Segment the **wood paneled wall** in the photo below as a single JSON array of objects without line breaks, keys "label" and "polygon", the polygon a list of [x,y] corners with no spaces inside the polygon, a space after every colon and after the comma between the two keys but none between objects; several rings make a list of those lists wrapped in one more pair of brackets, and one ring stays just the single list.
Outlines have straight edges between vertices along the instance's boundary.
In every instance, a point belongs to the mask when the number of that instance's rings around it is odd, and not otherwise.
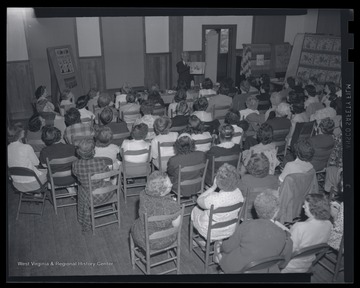
[{"label": "wood paneled wall", "polygon": [[169,50],[171,53],[171,87],[177,86],[178,76],[177,70],[176,67],[177,62],[181,60],[181,55],[183,48],[183,16],[170,16],[169,19]]},{"label": "wood paneled wall", "polygon": [[87,93],[91,88],[95,88],[100,91],[104,91],[106,87],[105,86],[105,74],[103,61],[102,57],[83,57],[79,58],[79,62],[84,92]]},{"label": "wood paneled wall", "polygon": [[148,87],[155,83],[159,84],[160,89],[168,89],[173,88],[171,85],[171,53],[147,53],[145,57],[145,86]]},{"label": "wood paneled wall", "polygon": [[7,114],[9,120],[24,119],[31,117],[33,110],[31,103],[35,96],[34,94],[35,90],[34,86],[34,82],[32,78],[33,73],[29,61],[17,61],[13,62],[7,62]]}]

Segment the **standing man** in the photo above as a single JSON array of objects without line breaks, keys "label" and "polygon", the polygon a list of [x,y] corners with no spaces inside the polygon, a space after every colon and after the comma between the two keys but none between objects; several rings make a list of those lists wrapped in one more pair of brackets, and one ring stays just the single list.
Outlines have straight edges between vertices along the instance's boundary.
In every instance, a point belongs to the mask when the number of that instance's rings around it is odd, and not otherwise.
[{"label": "standing man", "polygon": [[178,74],[179,74],[178,82],[178,86],[180,81],[184,81],[186,83],[187,87],[187,89],[190,89],[191,85],[191,81],[194,80],[193,77],[194,76],[190,74],[190,68],[188,58],[189,60],[189,56],[188,52],[182,52],[181,55],[182,60],[177,63],[176,65]]}]

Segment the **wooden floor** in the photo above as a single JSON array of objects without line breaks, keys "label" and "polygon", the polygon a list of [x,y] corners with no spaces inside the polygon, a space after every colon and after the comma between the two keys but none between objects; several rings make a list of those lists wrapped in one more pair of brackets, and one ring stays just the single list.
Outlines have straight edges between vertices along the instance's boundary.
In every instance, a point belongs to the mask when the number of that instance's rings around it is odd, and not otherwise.
[{"label": "wooden floor", "polygon": [[[137,217],[138,203],[138,197],[130,197],[126,206],[121,196],[121,230],[115,224],[99,228],[94,236],[90,233],[82,234],[80,225],[77,221],[76,207],[59,208],[57,217],[51,204],[47,200],[43,216],[21,214],[16,222],[16,211],[19,197],[9,187],[7,196],[8,200],[7,213],[8,218],[7,243],[7,269],[8,281],[23,281],[28,278],[23,276],[51,276],[43,279],[50,281],[79,281],[71,276],[87,276],[85,281],[91,281],[95,275],[94,281],[153,281],[152,276],[139,276],[143,273],[137,268],[133,270],[131,265],[129,247],[129,231],[132,224]],[[174,282],[185,281],[195,282],[199,281],[212,282],[243,282],[243,275],[218,275],[216,267],[212,266],[205,277],[203,263],[194,253],[190,253],[188,249],[188,235],[189,217],[185,217],[182,230],[181,274],[157,279],[156,281],[167,281]],[[331,282],[331,274],[324,269],[320,265],[316,265],[315,272],[311,277],[311,283],[322,283]],[[262,281],[277,282],[278,279],[266,275]],[[344,282],[344,276],[341,271],[336,282]],[[34,208],[40,209],[39,205],[27,207],[25,203],[24,208]],[[258,273],[257,280],[262,279]],[[55,276],[68,276],[60,278]],[[98,276],[111,276],[103,278]]]}]

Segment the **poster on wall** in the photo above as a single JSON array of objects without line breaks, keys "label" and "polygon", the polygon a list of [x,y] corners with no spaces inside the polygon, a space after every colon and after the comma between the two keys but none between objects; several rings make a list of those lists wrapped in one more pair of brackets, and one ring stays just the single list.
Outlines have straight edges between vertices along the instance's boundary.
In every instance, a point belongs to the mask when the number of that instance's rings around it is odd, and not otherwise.
[{"label": "poster on wall", "polygon": [[206,73],[205,72],[205,62],[191,62],[189,63],[190,67],[190,74],[195,74],[197,75]]},{"label": "poster on wall", "polygon": [[263,54],[260,54],[256,55],[256,65],[259,66],[263,66],[264,64],[264,56]]},{"label": "poster on wall", "polygon": [[77,69],[72,50],[70,45],[63,45],[65,46],[51,47],[47,48],[48,57],[50,69],[51,83],[51,93],[54,103],[60,102],[59,95],[62,91],[66,89],[70,89],[73,93],[76,99],[80,96],[84,94],[82,84],[80,72]]}]

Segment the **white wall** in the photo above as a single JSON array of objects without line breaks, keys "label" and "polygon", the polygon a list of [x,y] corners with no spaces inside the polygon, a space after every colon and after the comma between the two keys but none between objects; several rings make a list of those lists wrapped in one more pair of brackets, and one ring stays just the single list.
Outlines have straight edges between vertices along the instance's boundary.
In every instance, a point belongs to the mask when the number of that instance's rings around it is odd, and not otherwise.
[{"label": "white wall", "polygon": [[146,53],[169,53],[169,17],[145,17],[145,29],[146,49]]},{"label": "white wall", "polygon": [[229,24],[233,25],[237,25],[236,45],[236,49],[243,49],[242,45],[245,44],[251,43],[252,39],[252,28],[253,16],[199,16],[195,17],[191,16],[185,16],[183,21],[184,25],[183,38],[183,47],[184,51],[202,51],[202,25],[225,25]]},{"label": "white wall", "polygon": [[79,54],[79,57],[88,57],[101,56],[101,43],[100,39],[99,18],[97,17],[82,17],[80,18],[76,18],[76,24]]},{"label": "white wall", "polygon": [[316,33],[318,14],[318,10],[316,9],[308,9],[308,13],[306,15],[286,16],[286,22],[285,31],[284,42],[289,42],[292,46],[294,41],[296,34],[301,33]]},{"label": "white wall", "polygon": [[25,35],[24,24],[23,18],[28,9],[33,10],[30,8],[7,8],[7,61],[20,61],[29,60],[26,41]]}]

